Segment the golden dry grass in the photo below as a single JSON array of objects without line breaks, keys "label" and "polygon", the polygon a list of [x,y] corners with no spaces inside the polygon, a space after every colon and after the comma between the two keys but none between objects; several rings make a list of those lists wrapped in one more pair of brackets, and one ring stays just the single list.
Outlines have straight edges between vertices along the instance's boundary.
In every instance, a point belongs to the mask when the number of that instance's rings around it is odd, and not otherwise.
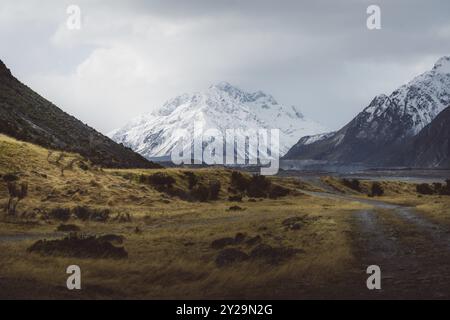
[{"label": "golden dry grass", "polygon": [[[55,164],[61,152],[53,152],[48,162],[49,150],[0,135],[0,175],[13,173],[29,183],[29,196],[18,205],[18,213],[24,217],[13,218],[3,216],[0,220],[0,283],[4,288],[1,297],[52,298],[194,298],[308,298],[308,290],[314,290],[339,281],[344,273],[356,265],[350,233],[352,213],[371,207],[354,201],[320,198],[301,194],[302,190],[316,191],[320,188],[292,178],[273,178],[274,182],[294,190],[290,197],[252,201],[247,198],[238,203],[227,201],[230,182],[230,170],[218,168],[198,169],[110,170],[92,167],[85,171],[77,165],[61,174],[61,165]],[[111,221],[104,223],[69,220],[81,227],[82,232],[90,234],[119,234],[126,237],[125,246],[130,258],[124,260],[66,258],[53,256],[47,257],[29,253],[25,250],[36,240],[53,236],[60,221],[39,218],[41,213],[56,207],[72,208],[80,205],[96,208],[109,208],[113,215],[129,213],[133,221],[126,223]],[[261,260],[251,260],[222,268],[216,267],[215,260],[219,251],[211,247],[211,242],[219,238],[235,236],[238,232],[246,234],[248,238],[260,235],[262,243],[275,247],[292,248],[304,250],[291,258],[276,264]],[[138,176],[163,172],[176,180],[176,186],[187,192],[186,171],[193,171],[202,182],[220,181],[222,186],[219,201],[189,202],[168,195],[138,181]],[[428,198],[419,198],[413,192],[413,186],[398,183],[382,182],[386,192],[383,201],[413,201],[426,212],[445,212],[446,199],[430,205]],[[70,292],[65,288],[66,266],[77,263],[82,269],[82,292]],[[324,182],[345,193],[360,197],[368,197],[363,193],[359,194],[347,188],[334,178],[324,178]],[[285,218],[306,217],[300,230],[290,230],[281,224]],[[86,162],[77,154],[66,154],[61,162],[68,165],[73,159]],[[0,184],[0,205],[7,201],[6,185]],[[256,245],[239,244],[233,247],[249,253]],[[243,211],[229,211],[231,205],[243,207]],[[369,188],[369,182],[362,182],[363,188]]]}]

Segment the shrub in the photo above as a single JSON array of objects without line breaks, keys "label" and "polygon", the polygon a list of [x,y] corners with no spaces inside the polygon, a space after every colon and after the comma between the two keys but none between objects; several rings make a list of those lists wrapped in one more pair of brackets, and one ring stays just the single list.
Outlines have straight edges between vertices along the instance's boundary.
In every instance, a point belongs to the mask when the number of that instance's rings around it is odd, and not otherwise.
[{"label": "shrub", "polygon": [[94,209],[82,206],[78,206],[73,209],[73,214],[79,219],[83,221],[92,220],[90,221],[105,222],[109,219],[110,214],[110,210],[108,209]]},{"label": "shrub", "polygon": [[446,184],[444,187],[443,185],[442,192],[441,194],[444,195],[450,195],[450,180],[446,180]]},{"label": "shrub", "polygon": [[79,219],[83,221],[89,220],[91,213],[90,209],[86,207],[80,206],[76,207],[73,210],[74,215]]},{"label": "shrub", "polygon": [[218,267],[223,267],[231,265],[235,263],[244,261],[248,259],[249,258],[247,254],[237,249],[231,248],[221,250],[216,258],[215,262]]},{"label": "shrub", "polygon": [[173,197],[177,197],[184,200],[189,200],[190,196],[186,191],[178,187],[174,186],[173,186],[165,190],[160,190],[164,192]]},{"label": "shrub", "polygon": [[71,216],[71,210],[68,208],[53,208],[49,213],[49,217],[52,219],[61,220],[59,221],[64,221],[64,222],[69,220]]},{"label": "shrub", "polygon": [[220,191],[221,189],[221,183],[218,181],[214,181],[210,183],[210,192],[209,199],[212,200],[218,200]]},{"label": "shrub", "polygon": [[176,182],[174,178],[165,173],[164,173],[159,172],[149,176],[141,175],[140,178],[140,182],[146,183],[151,185],[155,187],[158,190],[166,190],[172,187],[175,182]]},{"label": "shrub", "polygon": [[444,190],[442,183],[434,183],[433,182],[432,187],[435,193],[440,194],[442,194]]},{"label": "shrub", "polygon": [[195,185],[196,186],[198,182],[198,178],[194,173],[189,171],[184,173],[187,176],[188,180],[188,186],[191,191]]},{"label": "shrub", "polygon": [[277,185],[276,185],[272,187],[269,193],[269,198],[274,199],[278,199],[276,198],[287,196],[290,192],[290,190],[284,187]]},{"label": "shrub", "polygon": [[430,195],[434,194],[434,190],[433,189],[430,185],[426,183],[421,183],[423,184],[418,184],[416,187],[416,191],[420,194],[426,195]]},{"label": "shrub", "polygon": [[266,197],[270,190],[271,182],[265,176],[259,175],[254,175],[251,179],[247,189],[247,193],[249,197],[261,198],[265,198]]},{"label": "shrub", "polygon": [[227,210],[232,211],[242,211],[246,209],[239,206],[232,206]]},{"label": "shrub", "polygon": [[361,192],[361,188],[360,181],[357,179],[351,179],[353,180],[345,179],[345,178],[341,180],[342,184],[347,187],[356,191]]},{"label": "shrub", "polygon": [[8,182],[7,183],[7,187],[9,195],[9,198],[8,203],[6,209],[7,213],[11,215],[15,215],[17,206],[21,200],[23,200],[28,194],[28,185],[26,182],[22,182],[19,187],[16,181],[10,181]]},{"label": "shrub", "polygon": [[37,253],[48,256],[58,256],[84,258],[101,258],[124,259],[128,257],[127,251],[122,247],[117,247],[110,243],[94,236],[79,236],[75,234],[60,240],[53,240],[49,241],[43,240],[38,241],[28,248],[28,252]]},{"label": "shrub", "polygon": [[14,182],[19,180],[19,177],[17,175],[13,174],[9,173],[11,174],[7,174],[3,175],[3,180],[6,182]]},{"label": "shrub", "polygon": [[235,171],[233,171],[231,175],[231,185],[237,190],[242,192],[247,190],[250,182],[250,179],[242,174],[242,173]]},{"label": "shrub", "polygon": [[191,194],[194,199],[202,202],[206,202],[209,198],[210,196],[210,192],[209,188],[202,184],[198,184],[191,192]]},{"label": "shrub", "polygon": [[382,196],[384,194],[384,190],[382,186],[379,182],[373,182],[371,188],[371,196]]}]

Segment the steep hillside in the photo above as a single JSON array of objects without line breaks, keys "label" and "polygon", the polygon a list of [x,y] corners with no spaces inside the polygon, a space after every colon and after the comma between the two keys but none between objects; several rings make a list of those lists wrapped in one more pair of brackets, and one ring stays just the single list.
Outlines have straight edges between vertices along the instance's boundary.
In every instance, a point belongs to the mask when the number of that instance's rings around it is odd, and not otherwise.
[{"label": "steep hillside", "polygon": [[428,125],[416,136],[409,142],[401,153],[401,155],[403,162],[411,166],[418,167],[427,167],[450,168],[450,106],[443,111]]},{"label": "steep hillside", "polygon": [[120,145],[66,113],[39,95],[16,79],[5,65],[0,60],[0,132],[18,139],[38,144],[45,147],[78,153],[86,157],[94,163],[107,167],[122,167],[127,168],[131,167],[148,168],[156,166],[131,150]]}]

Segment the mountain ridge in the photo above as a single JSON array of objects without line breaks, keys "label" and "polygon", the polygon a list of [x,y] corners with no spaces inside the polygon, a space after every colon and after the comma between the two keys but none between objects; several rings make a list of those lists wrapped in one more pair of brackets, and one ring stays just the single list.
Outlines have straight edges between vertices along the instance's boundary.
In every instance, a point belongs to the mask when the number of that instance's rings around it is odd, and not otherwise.
[{"label": "mountain ridge", "polygon": [[297,142],[284,157],[285,159],[314,160],[322,160],[345,163],[360,163],[368,165],[381,165],[391,163],[391,154],[396,152],[406,140],[416,135],[434,119],[442,111],[450,104],[450,57],[444,56],[437,61],[431,70],[422,74],[395,90],[389,95],[382,94],[375,97],[366,108],[341,129],[322,139],[318,139],[312,143],[306,144],[302,141]]},{"label": "mountain ridge", "polygon": [[5,64],[0,59],[0,119],[1,123],[0,132],[20,140],[37,144],[44,147],[65,151],[78,153],[87,158],[96,164],[108,167],[118,167],[129,168],[133,167],[144,168],[161,167],[150,162],[132,151],[118,144],[62,110],[55,105],[38,94],[15,78]]},{"label": "mountain ridge", "polygon": [[278,103],[272,96],[261,91],[251,92],[246,92],[226,82],[220,82],[210,86],[207,90],[191,93],[185,93],[169,100],[161,107],[148,114],[136,118],[121,128],[115,130],[108,134],[112,139],[129,147],[148,158],[163,157],[168,156],[176,144],[174,133],[176,129],[186,129],[192,133],[193,123],[199,123],[206,129],[213,128],[223,132],[227,129],[280,129],[280,152],[285,153],[294,142],[304,135],[326,131],[322,126],[307,118],[294,106],[289,107]]}]

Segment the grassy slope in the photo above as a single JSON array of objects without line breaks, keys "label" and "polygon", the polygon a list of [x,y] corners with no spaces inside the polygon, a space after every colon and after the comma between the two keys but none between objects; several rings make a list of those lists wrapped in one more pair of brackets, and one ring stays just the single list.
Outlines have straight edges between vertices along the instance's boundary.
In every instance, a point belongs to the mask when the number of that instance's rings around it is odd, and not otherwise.
[{"label": "grassy slope", "polygon": [[6,134],[21,140],[31,142],[45,147],[79,153],[96,163],[104,166],[118,168],[155,168],[160,166],[147,160],[130,149],[118,144],[72,116],[66,113],[50,102],[45,99],[15,78],[0,60],[0,133]]},{"label": "grassy slope", "polygon": [[[0,245],[0,272],[4,295],[11,297],[94,297],[189,298],[257,297],[283,296],[290,297],[301,296],[304,284],[309,283],[318,286],[351,263],[352,257],[346,234],[347,225],[344,214],[363,206],[355,203],[316,199],[310,202],[311,197],[299,194],[281,199],[238,203],[245,211],[228,211],[229,206],[237,204],[226,201],[230,174],[229,170],[215,169],[193,170],[200,178],[220,180],[222,184],[221,200],[203,203],[184,201],[162,194],[151,187],[123,177],[128,174],[155,173],[158,169],[142,170],[104,170],[92,168],[85,172],[77,166],[61,175],[60,168],[51,161],[59,155],[54,153],[47,161],[48,150],[0,135],[0,174],[15,173],[30,184],[30,196],[17,206],[20,213],[38,211],[61,206],[70,207],[82,204],[95,207],[110,207],[114,213],[129,212],[134,219],[129,223],[108,222],[104,223],[69,221],[81,226],[83,232],[94,234],[116,233],[126,236],[125,246],[130,256],[126,261],[115,261],[104,259],[72,259],[56,257],[45,257],[25,252],[35,240],[53,233],[59,222],[50,220],[31,219],[0,219],[0,236],[23,234],[36,237],[23,241],[3,241]],[[248,237],[260,235],[264,244],[301,249],[305,252],[278,265],[260,261],[245,262],[228,268],[217,268],[214,261],[218,251],[210,247],[211,241],[223,237],[233,237],[238,232],[246,233]],[[82,267],[84,289],[81,296],[64,290],[66,275],[64,271],[68,264],[78,264]],[[285,218],[302,215],[307,217],[301,231],[288,230],[281,224]],[[181,169],[163,170],[176,178],[178,187],[187,188]],[[0,202],[6,202],[6,187],[0,185]],[[249,253],[253,246],[240,245],[236,248]],[[73,154],[67,154],[64,163],[80,156]],[[287,185],[294,187],[295,183],[288,181]],[[141,233],[133,232],[137,226]]]},{"label": "grassy slope", "polygon": [[[298,193],[281,199],[250,202],[246,197],[242,203],[227,202],[230,171],[221,169],[105,170],[91,166],[86,172],[76,165],[61,176],[60,166],[54,164],[60,152],[53,153],[48,161],[48,150],[0,135],[0,175],[13,173],[29,183],[30,194],[18,207],[18,212],[26,217],[11,219],[0,213],[0,240],[19,235],[33,236],[22,241],[0,241],[0,297],[69,298],[294,298],[310,297],[321,293],[340,298],[339,284],[358,264],[354,258],[351,215],[367,207],[355,202],[316,198]],[[60,222],[39,218],[39,213],[56,207],[73,207],[79,204],[97,208],[110,208],[113,215],[126,212],[131,214],[133,220],[127,224],[111,221],[106,223],[84,222],[73,219],[69,222],[79,225],[83,232],[91,234],[115,233],[126,237],[125,247],[129,254],[128,260],[88,259],[49,257],[26,253],[26,249],[35,241],[53,235]],[[213,263],[219,251],[210,247],[212,240],[224,237],[234,237],[239,231],[250,237],[261,235],[262,243],[280,247],[300,249],[304,251],[276,266],[260,259],[239,263],[227,268],[219,268]],[[220,200],[202,203],[184,201],[159,192],[150,186],[138,183],[133,177],[163,172],[175,178],[177,187],[189,191],[184,171],[193,171],[202,181],[219,180],[222,185]],[[412,184],[382,182],[386,194],[381,200],[416,205],[425,214],[436,221],[448,223],[448,198],[435,196],[418,197]],[[65,268],[71,264],[78,264],[82,269],[84,289],[80,292],[68,292],[65,288]],[[363,192],[358,194],[342,185],[337,179],[324,178],[325,182],[344,193],[364,198],[371,182],[362,181]],[[287,230],[282,224],[283,219],[296,216],[305,216],[301,230]],[[294,180],[274,178],[276,182],[294,189],[313,190],[318,188]],[[0,186],[0,205],[8,201],[6,188],[3,182]],[[67,154],[61,162],[67,164],[74,158],[87,162],[77,154]],[[233,246],[249,254],[254,245],[241,244]],[[238,204],[245,211],[228,211],[229,207]],[[400,224],[388,215],[389,223]],[[34,212],[38,213],[36,219],[29,216]]]}]

